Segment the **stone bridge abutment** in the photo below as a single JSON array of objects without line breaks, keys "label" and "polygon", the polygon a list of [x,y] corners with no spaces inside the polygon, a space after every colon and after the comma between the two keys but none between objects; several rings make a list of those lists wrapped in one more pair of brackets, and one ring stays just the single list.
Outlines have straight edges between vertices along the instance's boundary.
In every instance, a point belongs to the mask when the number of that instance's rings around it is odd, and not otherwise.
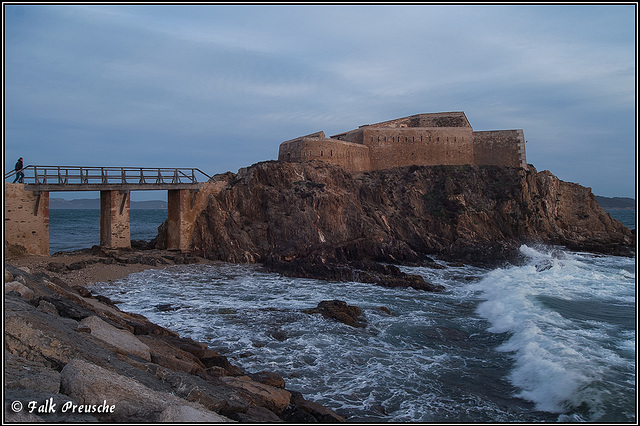
[{"label": "stone bridge abutment", "polygon": [[[190,174],[181,169],[135,169],[135,176],[131,176],[131,169],[117,169],[118,177],[113,174],[114,170],[105,168],[82,169],[78,172],[74,169],[63,169],[47,168],[43,179],[42,171],[45,167],[28,166],[34,168],[35,175],[27,177],[34,183],[5,183],[4,192],[4,232],[5,248],[15,252],[24,252],[30,254],[49,255],[49,193],[53,191],[65,192],[74,191],[100,191],[100,246],[112,249],[131,247],[130,230],[130,195],[132,190],[168,190],[167,241],[167,250],[188,251],[191,241],[191,236],[197,216],[206,207],[208,195],[220,189],[220,185],[212,182],[198,183],[195,179],[195,169],[190,169]],[[116,178],[122,181],[116,184],[109,181]],[[79,183],[70,183],[73,178],[80,179]],[[69,173],[80,173],[75,176]]]}]

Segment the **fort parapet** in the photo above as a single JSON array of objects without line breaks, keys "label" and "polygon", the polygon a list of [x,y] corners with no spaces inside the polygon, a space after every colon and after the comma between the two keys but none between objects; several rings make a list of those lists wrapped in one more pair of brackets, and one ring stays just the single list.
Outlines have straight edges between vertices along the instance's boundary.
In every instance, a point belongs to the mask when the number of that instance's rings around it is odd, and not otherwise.
[{"label": "fort parapet", "polygon": [[278,160],[286,162],[303,162],[313,160],[319,160],[338,165],[349,171],[357,172],[386,169],[414,165],[494,165],[526,168],[526,157],[523,130],[474,131],[463,112],[444,112],[438,113],[420,114],[374,124],[360,126],[360,128],[326,138],[324,132],[319,132],[280,143]]}]

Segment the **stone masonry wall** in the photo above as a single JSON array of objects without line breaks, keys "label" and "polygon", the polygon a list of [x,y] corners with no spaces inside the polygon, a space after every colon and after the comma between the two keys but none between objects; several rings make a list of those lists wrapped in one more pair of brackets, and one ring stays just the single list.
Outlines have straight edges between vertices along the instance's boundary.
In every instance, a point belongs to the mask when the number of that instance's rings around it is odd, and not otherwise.
[{"label": "stone masonry wall", "polygon": [[379,170],[412,165],[454,165],[473,164],[472,129],[463,127],[451,128],[379,128],[367,127],[363,132],[363,143],[370,147],[370,153],[371,170]]},{"label": "stone masonry wall", "polygon": [[[4,236],[5,248],[14,251],[24,251],[29,254],[49,255],[49,192],[42,192],[38,202],[36,192],[24,190],[24,184],[5,183],[4,190]],[[38,207],[35,211],[37,201]]]},{"label": "stone masonry wall", "polygon": [[370,169],[370,152],[368,147],[364,145],[324,138],[306,138],[287,142],[280,145],[278,160],[288,162],[301,162],[313,160],[319,160],[338,165],[349,171],[362,171]]},{"label": "stone masonry wall", "polygon": [[489,165],[519,167],[526,167],[526,157],[524,136],[522,130],[501,130],[497,131],[481,131],[473,132],[474,148],[474,164],[481,165]]},{"label": "stone masonry wall", "polygon": [[523,130],[506,130],[474,132],[463,111],[442,113],[421,114],[369,125],[364,125],[356,129],[327,138],[323,131],[283,142],[280,146],[278,160],[288,162],[303,162],[313,160],[320,160],[341,166],[346,170],[353,172],[379,170],[415,165],[492,165],[518,167],[527,167]]}]

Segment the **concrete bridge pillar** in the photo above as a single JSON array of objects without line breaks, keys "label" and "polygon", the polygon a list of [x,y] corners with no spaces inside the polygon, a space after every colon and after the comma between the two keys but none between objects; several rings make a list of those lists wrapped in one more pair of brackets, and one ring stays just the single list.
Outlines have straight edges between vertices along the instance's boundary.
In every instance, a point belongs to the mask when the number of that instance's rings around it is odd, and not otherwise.
[{"label": "concrete bridge pillar", "polygon": [[198,191],[183,189],[181,190],[168,190],[167,232],[167,249],[173,250],[188,251],[191,240],[190,236],[194,226],[195,214],[193,207]]},{"label": "concrete bridge pillar", "polygon": [[116,190],[105,190],[100,192],[100,246],[107,248],[123,248],[131,246],[130,235],[130,191]]},{"label": "concrete bridge pillar", "polygon": [[49,255],[49,192],[45,191],[36,192],[25,190],[23,184],[5,183],[4,206],[4,232],[5,248],[11,251],[23,252],[39,255]]}]

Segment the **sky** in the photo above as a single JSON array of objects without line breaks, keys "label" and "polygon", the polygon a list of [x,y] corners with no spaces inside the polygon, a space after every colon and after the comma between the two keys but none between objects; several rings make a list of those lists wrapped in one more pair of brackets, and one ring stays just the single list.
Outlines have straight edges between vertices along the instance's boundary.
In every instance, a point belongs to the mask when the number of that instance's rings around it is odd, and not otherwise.
[{"label": "sky", "polygon": [[[25,165],[52,165],[198,168],[210,175],[232,171],[266,160],[276,160],[280,142],[322,130],[329,136],[368,124],[428,112],[464,111],[474,130],[524,129],[528,163],[568,181],[591,187],[594,194],[611,197],[635,197],[637,133],[636,3],[609,5],[520,5],[350,4],[242,5],[204,4],[181,5],[3,4],[3,140],[5,172],[12,170],[17,159],[24,156]],[[132,199],[162,199],[157,193],[133,193]],[[81,193],[63,193],[64,198],[98,198]]]}]

